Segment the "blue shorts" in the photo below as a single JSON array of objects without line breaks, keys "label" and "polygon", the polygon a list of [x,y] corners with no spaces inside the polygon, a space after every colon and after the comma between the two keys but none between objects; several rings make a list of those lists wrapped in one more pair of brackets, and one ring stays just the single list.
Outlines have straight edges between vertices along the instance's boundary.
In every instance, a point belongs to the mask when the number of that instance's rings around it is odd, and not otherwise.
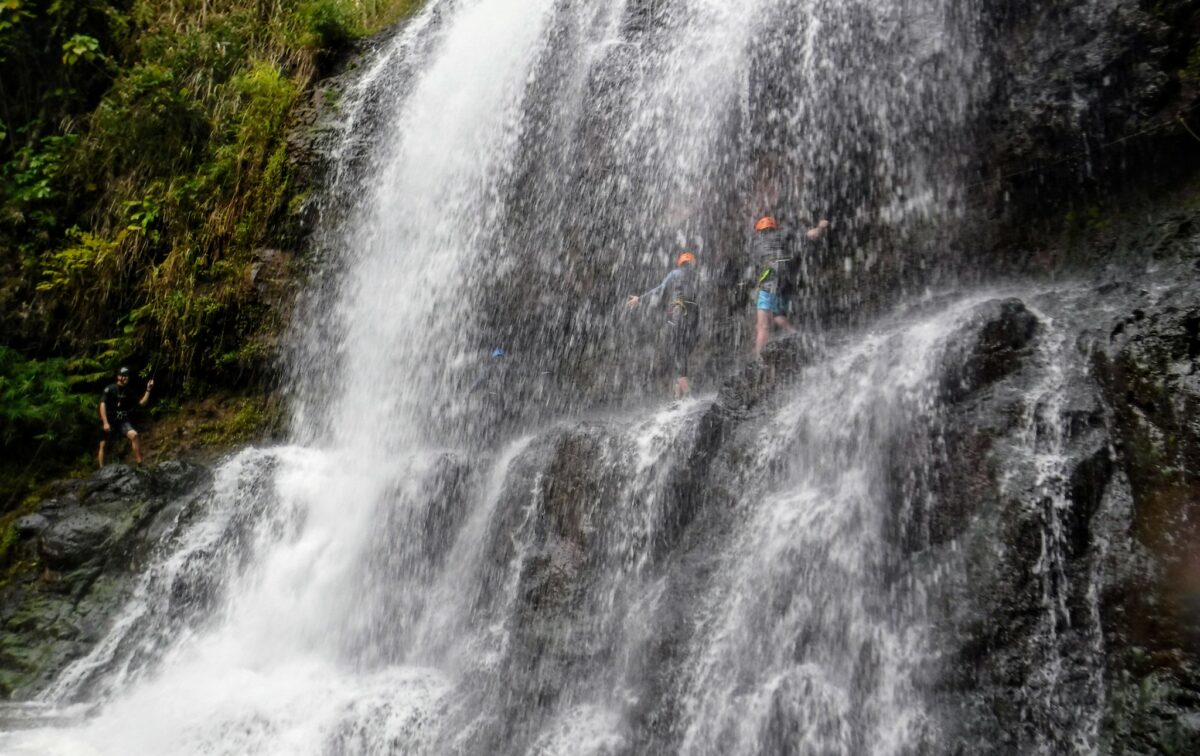
[{"label": "blue shorts", "polygon": [[786,314],[787,308],[787,302],[782,297],[777,294],[760,289],[757,298],[756,309],[768,311],[775,315],[782,315]]}]

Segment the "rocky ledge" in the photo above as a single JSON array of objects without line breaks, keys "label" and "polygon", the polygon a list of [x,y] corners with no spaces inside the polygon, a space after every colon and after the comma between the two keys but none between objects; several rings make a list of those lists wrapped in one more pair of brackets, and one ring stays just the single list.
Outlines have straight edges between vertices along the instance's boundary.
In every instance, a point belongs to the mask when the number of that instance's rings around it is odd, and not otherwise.
[{"label": "rocky ledge", "polygon": [[135,587],[131,577],[143,570],[151,553],[171,530],[181,511],[206,488],[212,477],[206,468],[178,460],[146,468],[111,465],[85,479],[64,481],[56,484],[34,512],[16,521],[16,556],[0,589],[0,696],[12,699],[43,686],[71,662],[88,652],[100,639]]}]

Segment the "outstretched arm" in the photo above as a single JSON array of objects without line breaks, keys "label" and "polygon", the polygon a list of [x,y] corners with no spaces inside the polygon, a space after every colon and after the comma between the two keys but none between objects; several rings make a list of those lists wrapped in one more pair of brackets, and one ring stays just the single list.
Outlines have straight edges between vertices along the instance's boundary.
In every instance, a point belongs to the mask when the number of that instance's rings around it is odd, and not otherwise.
[{"label": "outstretched arm", "polygon": [[154,384],[154,380],[150,379],[147,383],[143,397],[139,401],[139,406],[145,406],[149,400],[150,392]]},{"label": "outstretched arm", "polygon": [[640,295],[630,295],[627,304],[631,308],[636,306],[642,298],[659,295],[664,292],[678,274],[678,268],[668,273],[661,283],[655,287]]}]

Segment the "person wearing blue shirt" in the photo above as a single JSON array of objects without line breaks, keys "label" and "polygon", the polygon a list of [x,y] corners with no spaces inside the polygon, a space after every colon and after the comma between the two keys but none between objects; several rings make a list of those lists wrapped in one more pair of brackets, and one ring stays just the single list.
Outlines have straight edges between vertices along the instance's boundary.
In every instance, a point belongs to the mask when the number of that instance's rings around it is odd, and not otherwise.
[{"label": "person wearing blue shirt", "polygon": [[632,310],[644,297],[659,297],[667,303],[666,314],[668,326],[671,330],[668,345],[676,376],[674,391],[676,397],[686,396],[690,391],[689,376],[689,358],[699,339],[698,275],[695,254],[685,251],[678,255],[676,268],[669,272],[660,284],[641,295],[630,295],[627,304]]}]

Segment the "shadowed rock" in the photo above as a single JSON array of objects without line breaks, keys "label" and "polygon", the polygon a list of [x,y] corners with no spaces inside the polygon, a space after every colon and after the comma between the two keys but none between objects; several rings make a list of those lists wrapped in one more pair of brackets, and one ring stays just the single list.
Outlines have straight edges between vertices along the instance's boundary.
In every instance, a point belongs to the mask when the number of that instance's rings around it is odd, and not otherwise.
[{"label": "shadowed rock", "polygon": [[134,575],[166,531],[155,520],[173,504],[181,506],[187,495],[203,487],[210,478],[206,468],[182,462],[168,462],[156,467],[138,469],[112,464],[83,480],[64,481],[49,488],[52,496],[41,503],[36,512],[21,519],[16,529],[23,540],[14,546],[19,563],[7,581],[0,585],[0,624],[4,636],[0,646],[0,696],[8,697],[21,690],[35,688],[53,678],[66,664],[86,652],[97,641],[132,589]]},{"label": "shadowed rock", "polygon": [[1001,380],[1020,368],[1022,359],[1027,356],[1038,330],[1038,320],[1019,299],[1008,299],[990,302],[981,307],[964,327],[962,332],[975,334],[973,338],[961,339],[952,345],[946,357],[946,367],[941,385],[943,397],[948,403],[956,402]]}]

